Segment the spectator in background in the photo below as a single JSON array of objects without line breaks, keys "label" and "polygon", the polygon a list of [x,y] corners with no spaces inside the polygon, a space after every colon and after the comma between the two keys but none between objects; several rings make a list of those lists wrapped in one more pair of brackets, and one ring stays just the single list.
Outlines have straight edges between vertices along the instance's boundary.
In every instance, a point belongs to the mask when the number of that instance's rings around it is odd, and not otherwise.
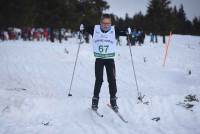
[{"label": "spectator in background", "polygon": [[61,29],[59,29],[58,32],[58,37],[59,43],[62,43],[62,36]]},{"label": "spectator in background", "polygon": [[136,29],[134,29],[131,35],[131,41],[130,39],[131,43],[132,46],[136,44],[137,38],[137,33]]},{"label": "spectator in background", "polygon": [[155,33],[155,42],[158,43],[157,33],[156,35]]},{"label": "spectator in background", "polygon": [[7,31],[5,31],[3,32],[4,36],[4,40],[9,40],[9,35]]},{"label": "spectator in background", "polygon": [[46,40],[47,42],[49,39],[49,35],[48,28],[45,28],[44,31],[43,35],[44,33],[44,37]]},{"label": "spectator in background", "polygon": [[116,37],[117,43],[115,44],[121,46],[121,41],[119,36]]},{"label": "spectator in background", "polygon": [[142,37],[141,43],[144,44],[145,36],[145,35],[144,31],[141,31],[141,39]]},{"label": "spectator in background", "polygon": [[54,42],[54,30],[51,26],[50,31],[50,41],[53,42]]},{"label": "spectator in background", "polygon": [[[70,38],[74,37],[70,30],[67,31],[65,28],[58,29],[50,28],[43,28],[25,27],[21,28],[23,29],[12,27],[8,27],[10,28],[3,30],[5,29],[0,29],[0,40],[4,41],[5,40],[16,40],[23,39],[25,41],[30,40],[28,41],[33,41],[35,40],[40,41],[44,41],[44,40],[48,41],[50,39],[53,43],[56,39],[57,40],[61,43],[61,42],[64,37],[66,41],[68,37],[69,38]],[[89,36],[90,35],[86,36],[86,41],[89,42]]]},{"label": "spectator in background", "polygon": [[150,43],[154,43],[154,34],[152,33],[150,33]]},{"label": "spectator in background", "polygon": [[142,43],[142,32],[140,31],[138,31],[137,36],[137,40],[140,47]]},{"label": "spectator in background", "polygon": [[4,41],[4,33],[2,29],[0,31],[0,40]]}]

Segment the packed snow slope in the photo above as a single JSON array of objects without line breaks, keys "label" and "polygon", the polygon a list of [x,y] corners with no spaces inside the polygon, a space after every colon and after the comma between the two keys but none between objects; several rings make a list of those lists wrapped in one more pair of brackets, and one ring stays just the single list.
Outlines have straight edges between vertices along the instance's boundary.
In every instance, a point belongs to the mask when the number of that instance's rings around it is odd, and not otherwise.
[{"label": "packed snow slope", "polygon": [[[94,71],[94,59],[91,44],[82,43],[81,46],[73,83],[71,92],[72,96],[68,98],[68,93],[79,40],[75,38],[70,39],[62,44],[43,41],[39,42],[35,41],[31,42],[27,41],[12,41],[0,42],[0,134],[200,134],[200,105],[198,101],[200,97],[200,37],[194,36],[187,36],[173,35],[170,45],[165,68],[163,67],[164,51],[165,46],[161,42],[162,37],[159,37],[159,43],[155,44],[149,43],[150,37],[146,38],[144,45],[132,47],[133,56],[137,79],[140,92],[145,96],[144,100],[149,101],[149,105],[138,103],[137,96],[137,92],[131,62],[129,47],[127,47],[125,38],[122,38],[121,46],[117,46],[117,54],[115,59],[118,93],[117,91],[119,110],[128,123],[124,123],[117,117],[115,113],[108,108],[106,104],[109,103],[109,93],[106,75],[104,72],[104,81],[101,90],[99,105],[99,112],[105,115],[103,118],[98,117],[90,110],[95,78]],[[191,102],[187,101],[185,97],[192,94],[197,99]],[[191,70],[191,75],[188,74]]]}]

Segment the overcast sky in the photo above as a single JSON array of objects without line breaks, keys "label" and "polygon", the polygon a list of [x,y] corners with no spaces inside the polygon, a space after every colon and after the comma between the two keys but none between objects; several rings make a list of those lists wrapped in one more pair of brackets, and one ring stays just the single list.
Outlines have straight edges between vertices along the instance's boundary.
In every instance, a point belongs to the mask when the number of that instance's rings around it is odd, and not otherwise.
[{"label": "overcast sky", "polygon": [[[120,17],[124,17],[126,12],[127,13],[128,13],[131,18],[134,14],[140,12],[138,11],[142,11],[143,14],[146,14],[147,7],[150,0],[104,0],[107,1],[110,6],[110,9],[105,12],[109,13],[113,13],[119,16]],[[176,5],[178,9],[182,3],[183,5],[186,13],[186,17],[191,20],[195,17],[193,16],[200,16],[200,0],[171,0],[171,6],[172,6]]]}]

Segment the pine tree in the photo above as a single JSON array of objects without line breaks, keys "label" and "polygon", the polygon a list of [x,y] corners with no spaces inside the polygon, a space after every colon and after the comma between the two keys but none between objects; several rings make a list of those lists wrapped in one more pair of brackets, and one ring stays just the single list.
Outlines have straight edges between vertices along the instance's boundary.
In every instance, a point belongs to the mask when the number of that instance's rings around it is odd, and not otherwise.
[{"label": "pine tree", "polygon": [[103,11],[109,8],[109,6],[106,1],[102,0],[97,0],[99,1],[93,0],[11,0],[8,1],[4,0],[0,2],[0,10],[1,8],[0,17],[0,27],[5,27],[14,26],[21,27],[28,26],[45,27],[49,26],[54,27],[65,27],[73,29],[77,29],[82,21],[84,21],[90,24],[94,24],[99,22],[99,19]]},{"label": "pine tree", "polygon": [[180,20],[184,22],[185,20],[186,22],[186,16],[183,5],[182,3],[177,14],[177,16]]},{"label": "pine tree", "polygon": [[193,34],[198,35],[200,35],[200,16],[199,18],[195,17],[193,20]]},{"label": "pine tree", "polygon": [[133,24],[134,28],[142,30],[144,29],[145,20],[145,16],[143,15],[141,11],[140,12],[134,15],[133,20]]},{"label": "pine tree", "polygon": [[176,30],[178,34],[182,34],[180,33],[185,34],[186,33],[185,30],[186,16],[183,5],[181,3],[181,5],[177,13],[177,18],[178,20],[177,25],[178,23],[177,28]]},{"label": "pine tree", "polygon": [[147,12],[146,19],[148,24],[146,25],[146,29],[149,29],[147,30],[158,34],[168,34],[171,29],[170,30],[170,26],[168,22],[170,15],[171,15],[170,10],[171,10],[169,6],[170,2],[171,4],[170,0],[151,0],[148,7]]}]

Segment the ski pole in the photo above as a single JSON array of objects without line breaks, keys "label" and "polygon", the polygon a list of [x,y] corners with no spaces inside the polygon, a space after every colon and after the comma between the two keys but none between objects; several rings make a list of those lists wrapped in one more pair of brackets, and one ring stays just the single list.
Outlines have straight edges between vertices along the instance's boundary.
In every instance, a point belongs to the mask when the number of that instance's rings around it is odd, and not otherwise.
[{"label": "ski pole", "polygon": [[71,80],[70,84],[69,93],[68,91],[68,96],[72,96],[71,91],[74,77],[76,66],[78,58],[80,47],[83,35],[82,31],[79,32],[80,42],[79,43],[77,52],[75,61],[73,71]]},{"label": "ski pole", "polygon": [[134,77],[136,85],[136,87],[138,95],[138,101],[139,99],[142,103],[143,101],[141,100],[145,97],[141,95],[141,91],[140,93],[139,90],[136,74],[134,64],[132,53],[131,46],[130,38],[131,30],[132,29],[128,28],[128,35],[129,33],[128,38],[128,43],[131,57],[132,69],[133,69]]}]

